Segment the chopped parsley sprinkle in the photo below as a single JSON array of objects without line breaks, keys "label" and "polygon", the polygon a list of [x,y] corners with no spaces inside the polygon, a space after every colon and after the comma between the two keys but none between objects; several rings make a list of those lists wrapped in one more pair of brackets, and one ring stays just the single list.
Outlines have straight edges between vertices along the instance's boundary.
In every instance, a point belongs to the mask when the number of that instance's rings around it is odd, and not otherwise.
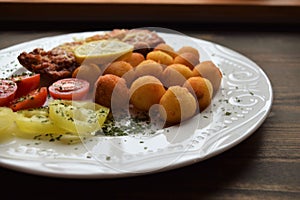
[{"label": "chopped parsley sprinkle", "polygon": [[241,102],[241,100],[237,97],[235,97],[236,102]]},{"label": "chopped parsley sprinkle", "polygon": [[231,114],[231,112],[226,112],[225,114],[226,116],[230,116]]},{"label": "chopped parsley sprinkle", "polygon": [[102,134],[106,136],[126,136],[130,134],[144,134],[142,135],[149,134],[154,134],[155,132],[152,128],[149,119],[141,118],[142,119],[124,117],[124,119],[116,122],[114,119],[108,117],[104,123],[102,129],[97,131],[95,134]]}]

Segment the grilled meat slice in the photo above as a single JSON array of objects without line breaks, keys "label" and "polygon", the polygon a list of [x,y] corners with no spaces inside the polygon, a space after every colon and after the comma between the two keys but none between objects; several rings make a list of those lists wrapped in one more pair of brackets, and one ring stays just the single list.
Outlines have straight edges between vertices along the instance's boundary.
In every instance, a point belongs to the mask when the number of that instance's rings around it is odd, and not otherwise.
[{"label": "grilled meat slice", "polygon": [[70,51],[65,50],[64,48],[57,47],[49,51],[46,51],[41,48],[35,48],[32,52],[28,53],[24,52],[19,55],[18,58],[19,62],[28,70],[32,72],[37,73],[44,75],[49,78],[53,81],[67,77],[71,77],[73,71],[78,67],[78,63],[76,61],[74,54]]}]

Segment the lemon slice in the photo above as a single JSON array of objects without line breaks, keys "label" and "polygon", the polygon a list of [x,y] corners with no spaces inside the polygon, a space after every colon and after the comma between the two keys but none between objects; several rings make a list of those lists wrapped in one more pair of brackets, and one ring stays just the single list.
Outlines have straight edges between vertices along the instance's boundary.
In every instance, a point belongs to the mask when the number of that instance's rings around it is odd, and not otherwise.
[{"label": "lemon slice", "polygon": [[133,45],[128,44],[120,41],[118,40],[98,40],[100,41],[96,41],[85,43],[75,48],[74,52],[76,59],[77,62],[81,63],[86,62],[98,64],[104,64],[109,63],[133,51]]}]

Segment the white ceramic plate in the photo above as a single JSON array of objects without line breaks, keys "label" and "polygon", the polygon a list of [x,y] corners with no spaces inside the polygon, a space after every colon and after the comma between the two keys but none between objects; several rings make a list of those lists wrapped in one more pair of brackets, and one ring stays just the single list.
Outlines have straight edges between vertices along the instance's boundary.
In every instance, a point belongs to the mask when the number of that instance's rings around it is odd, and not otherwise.
[{"label": "white ceramic plate", "polygon": [[[79,144],[73,145],[16,138],[6,143],[0,145],[0,166],[24,172],[46,176],[76,178],[108,178],[134,176],[168,170],[192,164],[219,154],[241,142],[253,133],[265,120],[270,110],[272,103],[272,88],[268,78],[258,65],[246,57],[225,47],[206,41],[172,33],[159,33],[165,41],[176,49],[186,45],[194,46],[200,50],[201,60],[212,60],[221,70],[223,74],[222,86],[214,98],[210,107],[193,118],[179,125],[160,131],[153,135],[146,135],[142,134],[117,137],[97,137]],[[71,41],[75,38],[82,38],[102,32],[83,32],[43,38],[20,44],[4,49],[0,51],[0,77],[8,77],[12,74],[22,70],[17,60],[17,56],[23,51],[30,51],[38,47],[48,50],[64,42]]]}]

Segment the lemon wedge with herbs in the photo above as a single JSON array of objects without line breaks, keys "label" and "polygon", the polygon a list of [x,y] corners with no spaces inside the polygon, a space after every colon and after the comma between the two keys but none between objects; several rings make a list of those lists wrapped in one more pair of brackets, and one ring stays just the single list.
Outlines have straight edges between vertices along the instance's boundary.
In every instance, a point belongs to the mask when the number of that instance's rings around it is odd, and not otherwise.
[{"label": "lemon wedge with herbs", "polygon": [[100,64],[104,64],[112,62],[121,57],[125,56],[133,51],[133,46],[129,44],[122,42],[118,40],[98,40],[100,41],[96,41],[88,42],[78,46],[74,51],[75,56],[78,63],[88,62],[91,63]]}]

